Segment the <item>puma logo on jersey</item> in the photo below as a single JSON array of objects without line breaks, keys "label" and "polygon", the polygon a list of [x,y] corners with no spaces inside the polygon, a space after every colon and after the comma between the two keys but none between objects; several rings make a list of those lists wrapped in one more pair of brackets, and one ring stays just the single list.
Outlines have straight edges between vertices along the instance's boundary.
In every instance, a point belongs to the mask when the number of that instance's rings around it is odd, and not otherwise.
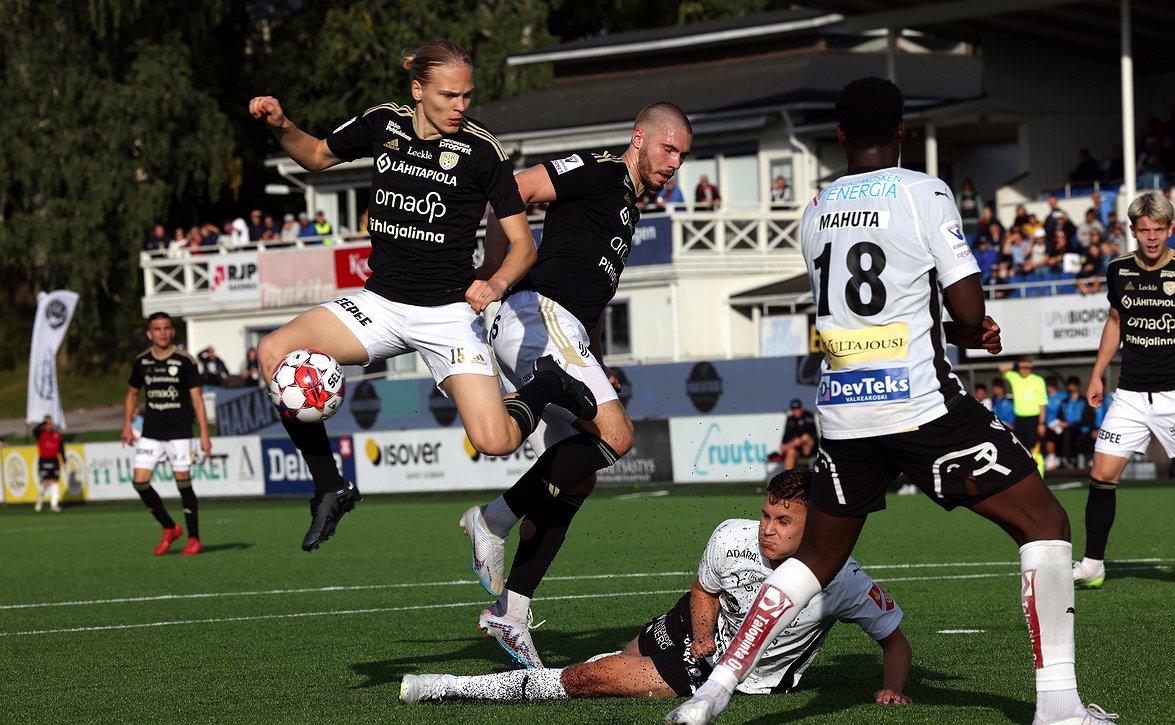
[{"label": "puma logo on jersey", "polygon": [[948,197],[948,195],[946,192],[938,191],[934,191],[934,195],[939,196]]}]

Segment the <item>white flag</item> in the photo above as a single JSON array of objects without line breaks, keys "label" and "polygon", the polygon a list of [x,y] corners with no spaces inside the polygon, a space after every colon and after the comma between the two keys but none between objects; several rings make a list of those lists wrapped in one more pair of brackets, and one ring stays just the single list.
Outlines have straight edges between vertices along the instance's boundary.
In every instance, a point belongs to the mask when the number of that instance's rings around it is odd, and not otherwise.
[{"label": "white flag", "polygon": [[61,428],[66,428],[57,380],[56,357],[70,323],[79,295],[69,290],[58,290],[50,293],[40,292],[37,297],[38,301],[30,354],[26,422],[32,424],[41,422],[45,416],[51,416]]}]

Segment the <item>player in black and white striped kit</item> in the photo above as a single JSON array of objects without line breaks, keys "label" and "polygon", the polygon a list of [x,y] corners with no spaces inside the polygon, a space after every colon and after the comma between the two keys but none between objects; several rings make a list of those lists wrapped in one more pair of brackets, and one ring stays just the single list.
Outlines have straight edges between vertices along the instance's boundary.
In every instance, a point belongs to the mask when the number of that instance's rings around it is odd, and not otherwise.
[{"label": "player in black and white striped kit", "polygon": [[[577,431],[548,412],[545,429],[532,436],[532,444],[542,455],[514,486],[488,505],[470,507],[459,520],[471,542],[473,567],[483,585],[498,601],[482,613],[478,625],[497,640],[509,654],[526,667],[543,666],[528,630],[530,600],[563,543],[572,520],[595,485],[595,472],[613,464],[632,447],[633,425],[616,394],[610,372],[601,362],[600,334],[604,310],[614,296],[629,254],[639,214],[636,204],[642,193],[659,191],[681,165],[692,145],[692,126],[683,111],[672,103],[660,102],[645,107],[636,117],[629,147],[619,156],[606,152],[577,154],[536,165],[515,177],[524,202],[549,202],[537,262],[503,302],[492,327],[493,347],[506,377],[516,387],[527,380],[536,360],[548,355],[591,390],[600,406],[594,421],[577,423]],[[504,581],[504,539],[523,517],[528,523],[521,536],[508,581]],[[491,226],[487,251],[493,254],[501,238]]]},{"label": "player in black and white striped kit", "polygon": [[[666,723],[708,723],[727,707],[732,690],[752,671],[768,643],[830,582],[850,555],[869,513],[883,509],[888,485],[902,472],[945,510],[964,505],[1003,528],[1018,544],[1022,579],[1021,605],[1028,625],[1036,676],[1037,702],[1033,725],[1083,725],[1108,721],[1102,708],[1082,705],[1076,683],[1070,531],[1067,514],[1043,482],[1031,457],[1004,425],[965,391],[946,358],[945,343],[999,352],[998,327],[986,317],[978,268],[963,234],[953,196],[942,180],[897,166],[904,134],[902,94],[894,83],[880,78],[864,78],[845,85],[836,103],[837,135],[849,161],[846,174],[819,192],[803,211],[801,242],[817,307],[817,326],[826,355],[816,399],[823,437],[814,467],[807,527],[797,553],[768,576],[741,626],[709,678],[693,697],[666,717]],[[954,322],[944,324],[944,310],[949,311]]]},{"label": "player in black and white striped kit", "polygon": [[[260,367],[267,379],[285,354],[300,348],[316,348],[345,364],[367,364],[414,351],[421,355],[442,392],[454,400],[472,445],[486,455],[504,455],[516,449],[536,426],[546,405],[555,401],[584,419],[594,418],[596,406],[590,392],[551,361],[538,361],[532,383],[503,405],[492,350],[486,339],[482,313],[528,270],[537,255],[507,155],[493,135],[465,113],[473,90],[473,64],[464,50],[449,41],[435,40],[403,59],[415,105],[388,103],[370,109],[340,126],[324,140],[302,132],[287,118],[276,98],[264,95],[250,100],[250,114],[266,123],[290,157],[311,172],[368,155],[374,159],[368,229],[372,237],[371,276],[362,291],[309,310],[262,340],[259,346]],[[324,425],[285,422],[286,429],[305,459],[315,483],[311,525],[302,543],[303,550],[311,551],[332,535],[339,519],[361,499],[354,483],[343,480],[336,466]],[[501,265],[478,275],[472,266],[477,230],[488,200],[512,244]]]}]

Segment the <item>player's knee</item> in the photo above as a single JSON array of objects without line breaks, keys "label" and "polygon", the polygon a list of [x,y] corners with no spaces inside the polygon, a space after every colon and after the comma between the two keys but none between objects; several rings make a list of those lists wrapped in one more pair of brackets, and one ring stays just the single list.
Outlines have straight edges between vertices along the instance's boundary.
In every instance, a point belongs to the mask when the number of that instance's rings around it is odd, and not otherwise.
[{"label": "player's knee", "polygon": [[517,445],[510,429],[504,425],[500,427],[480,425],[470,425],[465,429],[471,445],[480,453],[490,456],[506,456],[513,452]]},{"label": "player's knee", "polygon": [[609,694],[603,690],[603,683],[596,673],[597,667],[592,667],[593,663],[582,663],[566,667],[561,674],[561,682],[569,697],[589,697]]},{"label": "player's knee", "polygon": [[291,350],[286,350],[278,338],[271,333],[262,339],[258,345],[258,359],[263,377],[267,381],[280,361]]}]

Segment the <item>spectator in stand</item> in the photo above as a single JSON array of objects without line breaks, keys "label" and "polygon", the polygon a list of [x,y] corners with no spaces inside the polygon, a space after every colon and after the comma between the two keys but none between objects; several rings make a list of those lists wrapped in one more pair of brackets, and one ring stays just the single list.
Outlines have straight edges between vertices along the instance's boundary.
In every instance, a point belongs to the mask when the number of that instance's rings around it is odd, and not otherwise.
[{"label": "spectator in stand", "polygon": [[[299,238],[306,239],[314,237],[316,234],[314,226],[309,217],[308,213],[303,211],[298,214],[298,222],[300,227]],[[305,243],[312,243],[314,242],[308,241]]]},{"label": "spectator in stand", "polygon": [[1104,236],[1105,228],[1104,224],[1099,220],[1099,213],[1096,208],[1092,207],[1085,212],[1085,220],[1077,227],[1076,238],[1081,251],[1087,250],[1091,244],[1092,232],[1096,230],[1099,234],[1099,237]]},{"label": "spectator in stand", "polygon": [[1049,239],[1053,239],[1053,232],[1058,226],[1062,227],[1065,231],[1067,239],[1072,239],[1076,233],[1076,226],[1065,211],[1058,206],[1058,201],[1056,195],[1050,195],[1049,200],[1050,209],[1044,220],[1044,229]]},{"label": "spectator in stand", "polygon": [[1055,274],[1065,271],[1066,255],[1072,253],[1072,245],[1069,239],[1067,238],[1063,229],[1056,228],[1048,246],[1047,259],[1045,263],[1048,272]]},{"label": "spectator in stand", "polygon": [[280,240],[280,228],[276,223],[274,218],[269,215],[265,215],[263,220],[262,229],[260,240],[264,242],[270,242]]},{"label": "spectator in stand", "polygon": [[771,206],[773,209],[786,208],[792,205],[794,201],[794,196],[792,190],[784,177],[781,175],[774,178],[770,194]]},{"label": "spectator in stand", "polygon": [[1100,170],[1097,161],[1094,160],[1088,148],[1082,148],[1079,153],[1079,162],[1077,166],[1069,176],[1069,180],[1071,184],[1084,186],[1088,185],[1092,185],[1100,179]]},{"label": "spectator in stand", "polygon": [[1033,236],[1032,244],[1028,251],[1028,255],[1021,268],[1022,274],[1037,276],[1045,271],[1048,264],[1049,250],[1047,243],[1047,235],[1044,229],[1037,229]]},{"label": "spectator in stand", "polygon": [[1093,452],[1093,440],[1089,434],[1093,426],[1093,417],[1081,389],[1080,380],[1075,376],[1070,376],[1066,383],[1066,395],[1061,407],[1060,415],[1061,437],[1061,453],[1062,465],[1067,468],[1085,468]]},{"label": "spectator in stand", "polygon": [[715,211],[719,209],[721,205],[721,199],[718,188],[716,185],[710,183],[707,175],[701,175],[698,183],[695,189],[695,210],[702,211]]},{"label": "spectator in stand", "polygon": [[[973,255],[980,269],[980,283],[984,285],[989,284],[992,280],[993,272],[999,261],[999,253],[993,246],[989,235],[984,234],[978,237]],[[997,227],[992,225],[993,230]]]},{"label": "spectator in stand", "polygon": [[200,246],[203,248],[214,248],[218,246],[219,239],[221,230],[215,225],[211,223],[204,223],[200,229]]},{"label": "spectator in stand", "polygon": [[1007,396],[1006,389],[1006,384],[1002,378],[997,378],[992,380],[991,389],[992,393],[991,404],[991,409],[994,415],[998,418],[1007,426],[1011,429],[1015,424],[1015,414],[1013,401]]},{"label": "spectator in stand", "polygon": [[1031,242],[1027,240],[1019,227],[1013,226],[1004,237],[1001,247],[1001,257],[1009,265],[1011,274],[1016,275],[1022,271],[1031,251]]},{"label": "spectator in stand", "polygon": [[1022,226],[1022,230],[1025,238],[1031,240],[1034,236],[1036,231],[1043,229],[1044,225],[1035,214],[1029,214],[1028,219]]},{"label": "spectator in stand", "polygon": [[963,180],[961,188],[956,197],[956,202],[958,206],[964,234],[969,243],[973,243],[980,229],[979,222],[982,210],[984,206],[982,198],[975,189],[971,177]]},{"label": "spectator in stand", "polygon": [[1095,211],[1097,221],[1101,223],[1103,226],[1107,223],[1108,215],[1112,212],[1116,193],[1112,193],[1107,196],[1103,196],[1099,190],[1095,189],[1091,194],[1090,199],[1090,208]]},{"label": "spectator in stand", "polygon": [[203,249],[203,241],[202,228],[198,226],[193,226],[188,231],[186,236],[187,242],[187,248],[191,254],[195,255],[211,253],[215,250]]},{"label": "spectator in stand", "polygon": [[255,347],[250,347],[247,351],[245,361],[241,371],[241,378],[248,384],[259,385],[261,381],[261,376],[258,355]]},{"label": "spectator in stand", "polygon": [[170,241],[162,224],[156,224],[146,243],[145,248],[148,252],[158,252],[162,253],[167,251]]},{"label": "spectator in stand", "polygon": [[783,457],[783,469],[794,469],[800,457],[808,458],[812,456],[817,448],[819,439],[814,415],[805,409],[802,402],[798,399],[793,399],[790,403],[790,413],[786,419],[779,449]]},{"label": "spectator in stand", "polygon": [[1062,430],[1061,419],[1061,408],[1067,396],[1065,392],[1060,390],[1058,380],[1053,376],[1047,376],[1045,380],[1047,400],[1045,408],[1046,429],[1044,437],[1044,449],[1046,470],[1056,470],[1060,464],[1060,459],[1058,455],[1058,447]]},{"label": "spectator in stand", "polygon": [[201,381],[203,386],[216,387],[221,386],[227,373],[223,361],[218,358],[214,349],[211,345],[201,351],[198,355],[202,368]]},{"label": "spectator in stand", "polygon": [[987,386],[983,383],[976,383],[974,387],[973,397],[982,405],[990,411],[992,408],[992,402],[988,395]]},{"label": "spectator in stand", "polygon": [[174,231],[167,249],[167,256],[174,259],[186,256],[188,251],[188,239],[182,227],[177,227]]},{"label": "spectator in stand", "polygon": [[1098,293],[1103,289],[1102,282],[1106,264],[1102,255],[1103,242],[1100,238],[1100,233],[1095,232],[1091,239],[1091,244],[1082,257],[1081,267],[1077,275],[1077,287],[1079,292],[1086,295]]},{"label": "spectator in stand", "polygon": [[279,237],[280,241],[291,244],[297,241],[301,227],[292,213],[286,213],[283,218],[283,223],[279,233]]},{"label": "spectator in stand", "polygon": [[999,221],[995,214],[994,208],[989,204],[984,207],[981,213],[978,226],[978,235],[992,234],[991,229],[994,225],[998,230],[998,235],[992,235],[992,242],[994,246],[998,246],[999,241],[1005,231],[1004,227]]},{"label": "spectator in stand", "polygon": [[328,245],[335,243],[330,237],[333,232],[333,228],[331,224],[327,219],[324,210],[317,210],[313,224],[314,234],[320,240],[316,243]]},{"label": "spectator in stand", "polygon": [[1018,205],[1015,210],[1015,215],[1012,224],[1013,227],[1020,227],[1029,222],[1029,215],[1025,206],[1023,205]]},{"label": "spectator in stand", "polygon": [[664,185],[658,198],[659,203],[668,210],[672,211],[685,209],[683,194],[677,184],[676,178],[671,178]]},{"label": "spectator in stand", "polygon": [[1124,176],[1124,163],[1123,150],[1121,144],[1115,144],[1112,148],[1111,152],[1101,161],[1101,179],[1103,183],[1110,184],[1116,184],[1121,182]]},{"label": "spectator in stand", "polygon": [[236,249],[250,244],[252,238],[250,235],[246,221],[241,217],[231,220],[226,220],[223,228],[223,232],[219,239],[220,246],[227,249]]},{"label": "spectator in stand", "polygon": [[1150,187],[1163,188],[1163,177],[1167,170],[1163,162],[1158,137],[1147,137],[1137,163],[1137,183],[1140,188]]},{"label": "spectator in stand", "polygon": [[255,209],[250,212],[247,224],[249,239],[253,241],[259,241],[263,239],[265,230],[262,210]]}]

